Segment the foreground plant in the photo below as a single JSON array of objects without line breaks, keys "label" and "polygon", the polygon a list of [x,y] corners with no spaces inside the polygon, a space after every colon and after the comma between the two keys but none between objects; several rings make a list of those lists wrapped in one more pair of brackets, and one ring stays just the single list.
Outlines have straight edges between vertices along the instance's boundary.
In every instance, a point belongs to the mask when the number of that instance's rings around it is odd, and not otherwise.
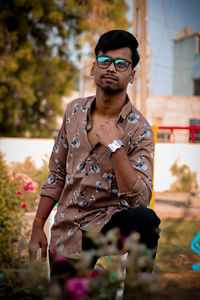
[{"label": "foreground plant", "polygon": [[[61,250],[55,252],[55,259],[62,267],[66,262],[71,265],[74,270],[73,276],[70,276],[69,273],[59,275],[50,279],[47,275],[47,268],[46,264],[40,261],[35,261],[21,269],[5,271],[4,277],[1,281],[0,286],[0,293],[5,297],[0,299],[14,299],[27,300],[31,299],[46,300],[83,300],[106,299],[115,299],[117,290],[122,292],[122,285],[124,281],[124,269],[127,268],[126,285],[126,295],[124,299],[133,299],[133,294],[136,299],[141,299],[150,292],[153,282],[153,278],[151,274],[147,272],[152,266],[151,252],[144,246],[138,243],[139,238],[138,234],[133,234],[126,239],[120,236],[118,231],[112,229],[106,236],[100,235],[92,237],[95,243],[99,246],[99,250],[91,250],[84,253],[79,261],[71,263],[71,260],[64,257]],[[97,263],[94,269],[90,267],[94,256],[103,257],[109,254],[110,259],[100,259]],[[123,254],[128,251],[129,253],[128,258],[124,259]],[[122,246],[119,251],[119,239]],[[91,238],[92,234],[88,234]]]}]

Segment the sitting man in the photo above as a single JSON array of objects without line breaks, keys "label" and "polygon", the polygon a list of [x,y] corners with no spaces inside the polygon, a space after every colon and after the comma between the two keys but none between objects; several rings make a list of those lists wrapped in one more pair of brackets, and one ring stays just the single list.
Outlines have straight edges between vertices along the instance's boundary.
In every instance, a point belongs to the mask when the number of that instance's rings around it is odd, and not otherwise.
[{"label": "sitting man", "polygon": [[90,74],[94,79],[96,86],[96,96],[77,99],[71,102],[66,109],[62,125],[54,145],[49,164],[50,171],[45,184],[42,189],[40,203],[34,220],[29,251],[30,257],[34,259],[38,248],[42,248],[42,259],[46,261],[47,249],[47,239],[43,229],[45,222],[54,206],[58,202],[57,213],[51,230],[50,253],[50,259],[54,250],[60,248],[65,256],[72,259],[79,259],[82,249],[90,249],[89,242],[84,232],[99,232],[106,233],[110,228],[118,227],[124,237],[129,236],[133,232],[140,232],[140,242],[145,244],[150,249],[156,249],[159,236],[158,229],[160,221],[155,212],[147,207],[151,198],[153,169],[154,141],[153,133],[149,124],[142,114],[134,107],[127,94],[127,86],[134,83],[135,68],[140,58],[137,50],[138,42],[131,33],[121,30],[112,30],[102,35],[95,48],[95,54],[96,58],[91,69]]}]

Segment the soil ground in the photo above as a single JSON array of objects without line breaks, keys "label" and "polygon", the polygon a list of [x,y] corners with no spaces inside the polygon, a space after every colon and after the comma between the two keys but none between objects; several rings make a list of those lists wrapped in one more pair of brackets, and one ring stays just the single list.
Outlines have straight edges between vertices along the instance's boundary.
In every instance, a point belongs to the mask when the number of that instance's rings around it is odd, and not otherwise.
[{"label": "soil ground", "polygon": [[[184,265],[188,265],[188,269],[181,271],[178,273],[168,273],[162,274],[160,281],[160,287],[158,292],[153,295],[153,300],[163,300],[167,299],[174,300],[195,300],[200,299],[200,271],[193,271],[191,268],[191,262],[184,261]],[[187,193],[156,193],[155,198],[156,198],[155,205],[155,211],[160,218],[161,222],[169,218],[177,219],[181,218],[184,220],[191,220],[199,222],[199,231],[200,229],[200,197],[191,196]],[[197,263],[200,263],[200,255],[194,256],[198,258]],[[200,241],[198,243],[200,246]],[[184,258],[187,260],[187,257]]]}]

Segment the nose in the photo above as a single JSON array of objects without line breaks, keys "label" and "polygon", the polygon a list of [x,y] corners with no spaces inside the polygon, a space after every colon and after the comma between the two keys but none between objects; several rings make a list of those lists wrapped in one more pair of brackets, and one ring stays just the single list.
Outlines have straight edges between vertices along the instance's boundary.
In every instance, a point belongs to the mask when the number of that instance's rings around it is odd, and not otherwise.
[{"label": "nose", "polygon": [[112,62],[108,68],[106,69],[111,72],[116,72],[115,65],[114,66],[114,61],[112,61]]}]

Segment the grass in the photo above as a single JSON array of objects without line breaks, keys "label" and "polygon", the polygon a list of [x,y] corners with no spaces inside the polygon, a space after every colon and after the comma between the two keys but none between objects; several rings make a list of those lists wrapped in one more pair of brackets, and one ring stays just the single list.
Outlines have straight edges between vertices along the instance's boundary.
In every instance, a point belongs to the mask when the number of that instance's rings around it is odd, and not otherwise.
[{"label": "grass", "polygon": [[161,224],[161,232],[158,247],[157,255],[156,260],[155,271],[163,273],[167,272],[170,273],[176,273],[189,270],[191,269],[191,265],[200,262],[200,255],[194,252],[190,247],[191,242],[197,233],[200,229],[199,221],[192,221],[180,219],[166,219]]}]

